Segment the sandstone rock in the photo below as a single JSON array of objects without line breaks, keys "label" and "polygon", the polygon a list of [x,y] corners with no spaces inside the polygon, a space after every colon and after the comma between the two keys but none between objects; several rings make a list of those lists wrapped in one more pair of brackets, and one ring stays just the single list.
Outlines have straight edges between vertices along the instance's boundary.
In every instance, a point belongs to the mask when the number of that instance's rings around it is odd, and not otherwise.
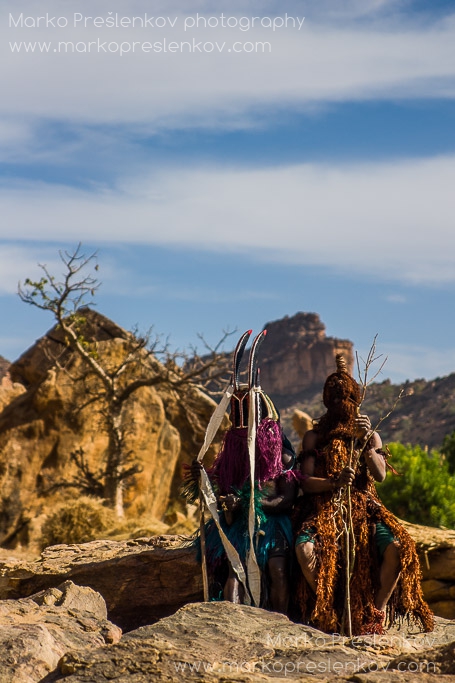
[{"label": "sandstone rock", "polygon": [[[0,544],[26,544],[30,541],[31,521],[47,509],[54,508],[58,502],[78,493],[76,489],[51,491],[49,486],[57,481],[70,481],[77,470],[69,455],[82,447],[91,470],[100,469],[106,450],[107,438],[99,412],[95,403],[87,404],[87,386],[81,381],[76,382],[71,378],[82,374],[81,360],[62,345],[58,330],[54,328],[10,366],[10,379],[4,407],[0,414],[0,483],[2,494],[0,505]],[[124,403],[124,419],[129,426],[125,438],[126,450],[132,453],[141,470],[125,490],[125,505],[130,516],[148,515],[160,519],[166,510],[171,496],[176,496],[181,479],[181,463],[190,462],[197,453],[203,440],[206,426],[216,404],[198,389],[190,386],[175,390],[158,385],[140,388]],[[86,309],[86,337],[97,339],[99,355],[105,364],[117,364],[124,357],[128,333],[100,314]],[[54,361],[57,355],[67,370],[61,370]],[[218,448],[216,443],[208,457]],[[0,409],[3,395],[0,389]],[[158,369],[159,361],[153,361]]]},{"label": "sandstone rock", "polygon": [[[44,588],[58,585],[64,579],[70,579],[79,584],[89,586],[103,595],[107,605],[109,618],[127,631],[145,624],[149,624],[171,614],[186,603],[202,600],[202,584],[201,569],[196,557],[194,548],[188,545],[189,537],[177,536],[155,536],[126,541],[103,540],[77,545],[52,546],[44,550],[38,561],[11,560],[0,562],[0,598],[17,598],[24,597]],[[452,618],[455,592],[455,583],[438,578],[423,581],[425,597],[437,616]],[[451,532],[404,523],[411,535],[416,539],[422,565],[428,561],[425,551],[438,546],[441,558],[444,552],[451,553]],[[444,562],[440,558],[440,565],[444,574]]]},{"label": "sandstone rock", "polygon": [[429,673],[437,675],[444,674],[455,674],[455,641],[438,647],[411,655],[401,655],[393,659],[389,664],[389,669],[392,670],[396,669],[400,671],[406,669],[413,670],[417,677],[419,671],[425,673]]},{"label": "sandstone rock", "polygon": [[0,563],[0,598],[22,598],[43,589],[58,585],[65,579],[84,586],[88,586],[101,594],[106,602],[108,617],[125,630],[152,623],[174,612],[183,605],[203,598],[201,570],[193,547],[180,547],[188,538],[176,536],[162,536],[121,542],[105,540],[76,545],[51,546],[43,551],[40,560],[32,562],[10,560]]},{"label": "sandstone rock", "polygon": [[2,376],[0,372],[0,412],[11,402],[16,398],[26,391],[24,386],[21,384],[16,382],[12,382],[11,378],[8,372],[7,372]]},{"label": "sandstone rock", "polygon": [[440,581],[433,579],[422,581],[422,586],[427,602],[434,602],[444,600],[451,600],[455,599],[455,584],[451,584],[450,582]]},{"label": "sandstone rock", "polygon": [[449,619],[455,619],[455,530],[441,529],[412,524],[402,521],[403,524],[414,539],[419,555],[422,572],[422,587],[425,598],[433,611],[436,615]]},{"label": "sandstone rock", "polygon": [[300,312],[291,317],[286,316],[279,320],[268,323],[264,326],[267,330],[267,337],[260,350],[261,383],[265,391],[270,394],[280,408],[293,405],[304,392],[321,390],[328,375],[336,370],[335,357],[338,352],[345,356],[348,368],[351,372],[354,362],[352,341],[326,337],[324,325],[317,314]]},{"label": "sandstone rock", "polygon": [[104,644],[118,642],[121,636],[121,630],[106,619],[106,606],[101,596],[90,588],[76,586],[69,580],[56,587],[42,591],[25,599],[0,601],[0,683],[34,683],[41,680],[56,668],[61,657],[69,650],[77,652],[91,647],[95,648]]},{"label": "sandstone rock", "polygon": [[292,416],[292,424],[293,428],[298,435],[302,440],[306,432],[312,429],[313,423],[312,418],[308,414],[301,410],[295,409]]},{"label": "sandstone rock", "polygon": [[[411,662],[416,661],[422,648],[428,650],[428,641],[408,630],[379,638],[371,636],[351,641],[338,635],[325,635],[315,629],[290,622],[285,616],[254,608],[222,602],[187,605],[175,614],[151,626],[146,626],[124,635],[121,641],[113,646],[82,652],[66,654],[60,662],[54,679],[72,683],[131,680],[135,683],[154,681],[202,681],[206,683],[268,681],[361,680],[353,675],[359,670],[374,671],[385,666],[400,653]],[[447,622],[438,622],[439,634],[433,641],[439,640],[447,650],[454,645],[455,626],[447,628]],[[382,682],[394,680],[385,673]],[[428,680],[437,681],[435,675]]]},{"label": "sandstone rock", "polygon": [[436,601],[428,599],[429,606],[435,614],[446,619],[455,620],[455,598],[450,598],[446,600],[438,600]]},{"label": "sandstone rock", "polygon": [[7,374],[10,364],[10,362],[2,356],[0,356],[0,380]]},{"label": "sandstone rock", "polygon": [[455,582],[455,547],[451,548],[447,548],[435,549],[430,553],[427,554],[429,564],[425,563],[423,567],[423,579],[436,579],[446,581]]}]

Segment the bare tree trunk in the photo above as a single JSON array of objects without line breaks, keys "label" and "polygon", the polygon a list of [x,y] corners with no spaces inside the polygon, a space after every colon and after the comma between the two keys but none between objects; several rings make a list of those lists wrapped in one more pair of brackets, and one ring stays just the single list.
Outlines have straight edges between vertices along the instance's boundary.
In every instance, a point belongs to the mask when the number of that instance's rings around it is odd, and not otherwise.
[{"label": "bare tree trunk", "polygon": [[122,519],[124,518],[123,491],[123,479],[122,481],[118,481],[116,489],[115,511],[117,518]]},{"label": "bare tree trunk", "polygon": [[115,511],[117,517],[120,519],[124,518],[123,493],[123,483],[119,478],[116,472],[108,475],[106,473],[104,489],[104,497],[109,507]]},{"label": "bare tree trunk", "polygon": [[123,494],[122,468],[123,450],[123,436],[121,422],[121,407],[108,405],[107,424],[108,437],[109,441],[105,473],[104,492],[104,496],[110,508],[112,508],[120,519],[124,517]]}]

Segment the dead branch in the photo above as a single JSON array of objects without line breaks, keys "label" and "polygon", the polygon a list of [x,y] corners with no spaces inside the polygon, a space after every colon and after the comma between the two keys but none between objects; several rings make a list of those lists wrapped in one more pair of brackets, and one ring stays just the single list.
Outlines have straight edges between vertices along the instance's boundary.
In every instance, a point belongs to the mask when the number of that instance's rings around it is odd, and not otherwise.
[{"label": "dead branch", "polygon": [[[356,361],[360,385],[362,389],[360,405],[362,404],[365,398],[367,387],[378,377],[388,360],[387,355],[384,359],[376,373],[369,379],[368,376],[372,365],[384,355],[382,354],[376,356],[376,342],[378,334],[375,334],[374,338],[366,359],[360,358],[356,350]],[[360,359],[364,365],[363,373],[360,368],[360,367]]]}]

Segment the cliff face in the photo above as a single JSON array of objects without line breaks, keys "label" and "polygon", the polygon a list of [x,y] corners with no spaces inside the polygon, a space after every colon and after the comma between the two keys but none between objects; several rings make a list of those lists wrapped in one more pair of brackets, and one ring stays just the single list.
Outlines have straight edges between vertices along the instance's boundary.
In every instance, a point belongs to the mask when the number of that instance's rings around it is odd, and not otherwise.
[{"label": "cliff face", "polygon": [[7,374],[9,366],[10,366],[10,362],[7,360],[2,356],[0,356],[0,380]]},{"label": "cliff face", "polygon": [[[84,368],[78,356],[72,356],[59,341],[59,337],[54,328],[10,366],[10,376],[3,379],[3,408],[0,413],[0,543],[26,542],[26,524],[42,513],[51,510],[61,499],[79,495],[77,488],[52,490],[54,482],[70,482],[78,472],[69,454],[83,448],[88,468],[94,473],[103,466],[108,441],[98,401],[92,401],[94,384],[83,378]],[[171,494],[178,486],[182,462],[190,462],[202,443],[205,429],[215,405],[213,401],[196,388],[191,386],[176,390],[164,384],[139,388],[125,401],[122,418],[127,427],[125,431],[125,451],[131,452],[141,471],[129,482],[124,493],[126,512],[135,515],[149,515],[160,518],[166,510]],[[128,334],[103,316],[90,310],[88,315],[86,337],[98,339],[98,354],[105,367],[117,366],[124,357]],[[146,364],[132,369],[131,382],[140,373],[146,372]],[[61,369],[54,360],[58,353],[65,369]],[[162,366],[154,359],[152,365],[157,373]]]},{"label": "cliff face", "polygon": [[328,375],[336,370],[335,361],[336,354],[343,353],[349,369],[352,373],[354,359],[352,342],[348,340],[341,340],[325,336],[325,327],[317,314],[300,312],[291,317],[286,317],[266,324],[267,336],[260,350],[259,364],[261,372],[261,384],[265,391],[272,396],[279,408],[288,407],[310,392],[320,391]]}]

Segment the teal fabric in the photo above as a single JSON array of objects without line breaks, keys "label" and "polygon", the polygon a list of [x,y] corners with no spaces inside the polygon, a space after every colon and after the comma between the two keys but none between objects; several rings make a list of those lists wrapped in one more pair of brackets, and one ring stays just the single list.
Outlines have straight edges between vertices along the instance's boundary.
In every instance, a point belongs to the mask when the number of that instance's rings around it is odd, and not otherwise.
[{"label": "teal fabric", "polygon": [[382,559],[385,550],[390,543],[396,540],[393,535],[389,527],[385,523],[381,522],[376,522],[376,543],[380,559]]},{"label": "teal fabric", "polygon": [[314,543],[315,541],[314,536],[316,532],[316,531],[315,527],[311,527],[311,528],[304,532],[303,532],[297,536],[295,543],[296,547],[301,544],[303,543],[310,542]]},{"label": "teal fabric", "polygon": [[[255,536],[255,552],[258,564],[261,570],[265,569],[270,551],[273,551],[281,535],[287,542],[288,546],[292,549],[292,524],[288,514],[267,515],[262,508],[261,501],[263,494],[256,485],[255,490],[255,509],[256,513]],[[235,491],[242,499],[241,510],[231,525],[226,524],[223,514],[220,514],[220,523],[222,528],[229,540],[233,544],[240,556],[243,563],[246,559],[250,543],[248,531],[248,524],[250,489],[250,485],[248,481],[241,491]],[[205,524],[206,546],[206,555],[208,564],[215,567],[225,560],[225,552],[217,528],[212,518]]]},{"label": "teal fabric", "polygon": [[[278,530],[286,539],[290,547],[292,547],[292,532],[291,521],[286,514],[270,516],[259,523],[256,527],[256,544],[255,551],[259,567],[264,570],[267,563],[269,552],[274,549]],[[222,515],[220,519],[221,525],[227,536],[238,552],[244,562],[249,546],[249,537],[244,522],[241,518],[235,520],[233,524],[229,526],[225,524]],[[211,519],[206,526],[206,550],[208,563],[215,566],[221,562],[225,556],[223,547],[215,523]]]},{"label": "teal fabric", "polygon": [[[378,551],[379,557],[382,560],[385,550],[390,543],[396,540],[393,535],[389,527],[384,522],[377,522],[375,538]],[[310,529],[298,535],[295,542],[295,546],[308,542],[315,542],[314,536],[316,531],[315,527],[311,527]]]}]

